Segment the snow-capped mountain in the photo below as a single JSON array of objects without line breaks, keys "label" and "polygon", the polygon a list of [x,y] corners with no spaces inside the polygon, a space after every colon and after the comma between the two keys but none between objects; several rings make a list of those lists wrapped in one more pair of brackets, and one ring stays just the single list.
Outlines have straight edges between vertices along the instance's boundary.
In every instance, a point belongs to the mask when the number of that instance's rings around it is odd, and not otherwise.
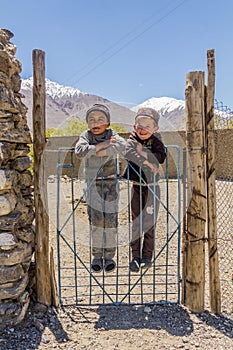
[{"label": "snow-capped mountain", "polygon": [[166,97],[153,97],[149,99],[138,105],[133,107],[132,110],[135,111],[142,107],[149,107],[153,108],[158,111],[161,116],[161,118],[159,122],[160,126],[160,130],[181,130],[185,129],[185,100],[179,100],[174,98]]},{"label": "snow-capped mountain", "polygon": [[[46,78],[45,80],[46,88],[46,94],[50,96],[54,99],[58,99],[64,96],[70,97],[70,98],[79,96],[81,94],[86,94],[78,89],[71,87],[67,86],[63,86]],[[22,80],[21,89],[23,90],[27,90],[31,91],[33,87],[33,79],[31,76],[31,78],[24,80]]]},{"label": "snow-capped mountain", "polygon": [[[95,103],[104,103],[109,107],[111,115],[111,122],[124,125],[127,130],[131,131],[134,123],[136,111],[141,107],[147,106],[155,108],[161,115],[160,126],[160,130],[164,130],[185,129],[185,102],[181,100],[177,100],[173,98],[164,97],[158,98],[153,97],[146,101],[130,109],[126,107],[108,100],[102,97],[83,92],[78,89],[61,85],[46,78],[46,128],[62,128],[65,124],[66,119],[72,117],[81,120],[85,120],[86,110]],[[21,93],[25,96],[24,103],[28,108],[28,123],[30,128],[32,128],[32,98],[33,78],[22,80],[21,89]]]},{"label": "snow-capped mountain", "polygon": [[[111,114],[111,122],[123,124],[127,130],[131,130],[136,113],[125,107],[110,101],[102,97],[83,92],[78,89],[61,85],[46,78],[46,128],[63,128],[65,125],[66,118],[76,118],[80,120],[85,120],[86,110],[95,103],[103,103],[109,107]],[[32,99],[33,77],[25,80],[22,79],[21,89],[21,93],[25,96],[24,103],[28,108],[28,124],[31,130],[32,128],[32,109],[33,101]]]}]

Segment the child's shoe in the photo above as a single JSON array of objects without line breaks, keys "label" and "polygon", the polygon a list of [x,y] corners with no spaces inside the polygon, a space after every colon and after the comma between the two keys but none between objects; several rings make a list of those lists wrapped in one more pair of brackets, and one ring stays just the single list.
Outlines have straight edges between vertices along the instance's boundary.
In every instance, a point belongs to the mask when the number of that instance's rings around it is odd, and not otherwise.
[{"label": "child's shoe", "polygon": [[141,268],[150,268],[152,265],[151,259],[147,258],[142,258],[141,261],[141,265],[140,263]]},{"label": "child's shoe", "polygon": [[112,259],[105,259],[105,263],[104,266],[105,272],[111,272],[115,269],[116,265],[115,261]]},{"label": "child's shoe", "polygon": [[98,273],[102,271],[103,269],[103,262],[102,258],[95,258],[92,260],[91,267],[93,271]]},{"label": "child's shoe", "polygon": [[129,267],[131,272],[139,272],[140,266],[140,259],[138,258],[133,258],[131,262],[130,263]]}]

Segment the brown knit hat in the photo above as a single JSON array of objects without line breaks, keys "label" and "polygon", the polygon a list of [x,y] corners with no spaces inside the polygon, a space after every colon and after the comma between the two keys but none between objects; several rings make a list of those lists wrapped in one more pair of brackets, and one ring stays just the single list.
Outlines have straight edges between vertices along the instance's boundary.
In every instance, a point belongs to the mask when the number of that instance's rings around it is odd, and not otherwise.
[{"label": "brown knit hat", "polygon": [[107,119],[109,124],[110,124],[110,112],[107,106],[100,104],[94,104],[92,107],[87,110],[86,115],[86,121],[88,121],[88,116],[91,112],[96,111],[100,111],[104,113]]}]

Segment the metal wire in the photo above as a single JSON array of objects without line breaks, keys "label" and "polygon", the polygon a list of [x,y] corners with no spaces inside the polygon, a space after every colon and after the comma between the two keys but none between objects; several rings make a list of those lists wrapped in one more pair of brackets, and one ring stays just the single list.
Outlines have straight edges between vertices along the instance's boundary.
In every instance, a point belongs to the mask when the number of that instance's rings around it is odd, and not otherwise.
[{"label": "metal wire", "polygon": [[[103,270],[99,275],[91,270],[91,237],[85,240],[90,242],[87,246],[80,244],[79,236],[82,232],[82,227],[78,226],[76,220],[79,208],[85,200],[90,184],[87,187],[83,194],[76,193],[75,182],[79,181],[71,170],[71,212],[67,214],[61,225],[61,214],[62,168],[69,167],[73,170],[73,149],[59,148],[58,153],[57,182],[57,225],[58,273],[59,297],[62,305],[72,304],[81,305],[101,305],[111,303],[117,305],[125,303],[134,304],[157,303],[161,301],[167,303],[180,303],[180,249],[181,201],[180,150],[178,146],[166,146],[167,152],[176,152],[177,178],[171,181],[168,177],[168,166],[164,177],[160,182],[162,196],[158,197],[155,189],[158,183],[148,187],[148,191],[152,191],[154,198],[154,202],[160,201],[159,216],[157,220],[155,231],[155,248],[152,267],[144,270],[140,269],[139,273],[130,273],[129,266],[131,255],[129,245],[132,234],[131,227],[131,216],[130,205],[126,205],[127,209],[119,210],[117,220],[117,240],[116,258],[117,266],[114,272],[108,274]],[[125,188],[128,203],[130,203],[130,190],[131,184],[129,180],[118,179],[118,169],[116,173],[118,197]],[[127,242],[121,242],[120,229],[121,216],[127,216],[123,234],[124,238],[128,236]],[[64,164],[61,155],[64,151],[70,153],[70,163]],[[175,203],[171,199],[171,193],[175,194]],[[146,186],[141,177],[140,186]],[[143,235],[142,227],[140,223],[140,234]],[[75,205],[75,198],[79,199]]]},{"label": "metal wire", "polygon": [[[217,230],[217,240],[219,255],[219,262],[220,278],[222,302],[222,307],[223,311],[233,311],[233,290],[232,285],[233,263],[233,227],[232,223],[233,211],[233,174],[228,171],[225,175],[223,173],[220,178],[216,178],[216,184]],[[215,129],[220,129],[233,128],[233,111],[221,102],[215,99],[214,107],[215,119]],[[224,140],[220,141],[224,143]],[[232,163],[232,160],[228,161]]]}]

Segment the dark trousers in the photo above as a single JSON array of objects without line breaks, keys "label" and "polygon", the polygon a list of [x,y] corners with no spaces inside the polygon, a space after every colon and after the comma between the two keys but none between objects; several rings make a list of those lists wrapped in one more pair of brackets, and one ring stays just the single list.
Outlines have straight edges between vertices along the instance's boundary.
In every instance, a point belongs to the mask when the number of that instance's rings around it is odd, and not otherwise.
[{"label": "dark trousers", "polygon": [[109,179],[105,180],[99,180],[93,181],[89,188],[87,193],[88,205],[88,213],[90,225],[91,235],[91,239],[92,253],[94,257],[99,258],[104,257],[102,258],[110,259],[114,257],[116,249],[117,216],[117,199],[118,197],[115,179]]},{"label": "dark trousers", "polygon": [[155,226],[159,208],[159,200],[154,196],[154,192],[159,199],[160,197],[160,186],[147,186],[133,185],[132,190],[131,204],[132,218],[132,239],[130,244],[132,251],[132,256],[135,258],[147,258],[152,259],[153,254],[154,250],[154,236]]}]

